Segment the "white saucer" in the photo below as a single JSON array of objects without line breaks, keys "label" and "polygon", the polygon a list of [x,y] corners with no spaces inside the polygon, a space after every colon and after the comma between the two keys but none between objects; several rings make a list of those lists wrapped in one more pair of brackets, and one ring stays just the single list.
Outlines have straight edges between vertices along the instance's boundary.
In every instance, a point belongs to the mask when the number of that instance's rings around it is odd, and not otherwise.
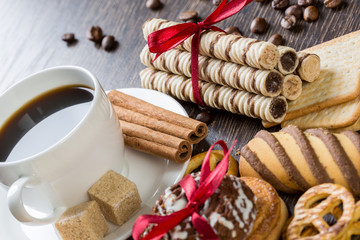
[{"label": "white saucer", "polygon": [[[110,224],[110,229],[105,238],[107,240],[118,240],[128,238],[131,234],[133,224],[139,215],[150,213],[152,207],[159,196],[163,193],[165,188],[172,185],[181,179],[186,169],[188,162],[183,164],[179,164],[157,157],[136,151],[129,148],[125,148],[125,155],[129,165],[128,178],[134,182],[138,188],[140,196],[143,202],[141,209],[138,210],[129,221],[120,227]],[[0,239],[23,240],[28,239],[33,240],[43,240],[60,239],[53,225],[48,225],[36,227],[24,225],[20,223],[12,216],[7,207],[6,192],[4,188],[0,187]],[[118,89],[125,93],[136,97],[166,109],[188,117],[186,112],[183,108],[177,101],[165,94],[152,90],[137,88]]]}]

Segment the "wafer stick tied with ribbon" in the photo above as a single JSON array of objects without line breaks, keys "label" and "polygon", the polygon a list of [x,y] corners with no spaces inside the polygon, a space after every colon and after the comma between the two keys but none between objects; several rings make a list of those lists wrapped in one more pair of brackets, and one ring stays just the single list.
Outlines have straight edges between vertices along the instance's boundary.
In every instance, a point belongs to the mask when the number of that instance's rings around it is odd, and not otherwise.
[{"label": "wafer stick tied with ribbon", "polygon": [[[280,96],[274,98],[266,97],[235,89],[229,87],[201,81],[199,83],[199,90],[204,102],[209,106],[215,108],[225,110],[255,118],[259,118],[271,122],[281,122],[283,119],[287,110],[287,102],[284,97]],[[181,100],[195,102],[192,92],[192,83],[191,79],[186,77],[156,70],[152,68],[148,68],[140,71],[140,76],[143,88],[146,88],[160,91]]]},{"label": "wafer stick tied with ribbon", "polygon": [[[223,0],[219,5],[204,21],[196,23],[188,23],[169,25],[161,29],[152,29],[152,25],[159,26],[154,18],[155,24],[151,20],[146,22],[143,26],[144,35],[148,42],[150,52],[156,53],[156,57],[169,50],[183,43],[184,47],[187,44],[186,50],[191,51],[191,62],[192,84],[194,99],[198,105],[205,105],[200,96],[198,82],[198,60],[199,52],[203,52],[204,49],[210,49],[215,57],[222,54],[214,54],[219,50],[216,50],[215,44],[221,36],[226,36],[222,39],[228,39],[227,42],[236,40],[227,38],[235,37],[232,34],[226,35],[223,30],[213,25],[235,14],[253,0],[234,0],[227,2],[227,0]],[[252,66],[255,65],[264,68],[272,69],[277,63],[279,56],[277,48],[272,44],[268,43],[267,47],[263,47],[264,43],[260,46],[257,41],[252,39],[240,40],[243,38],[236,38],[242,47],[235,51],[227,50],[223,55],[228,52],[227,58],[232,59],[232,54],[236,54],[239,50],[241,53],[237,55],[242,59],[241,62],[248,63]],[[253,51],[270,52],[272,47],[275,55],[275,64],[272,58],[268,59],[268,53],[263,56],[263,67],[259,62],[259,56]],[[210,38],[203,37],[210,34],[215,38],[209,42]],[[232,43],[228,42],[228,47],[232,48]]]},{"label": "wafer stick tied with ribbon", "polygon": [[[199,79],[209,82],[231,87],[237,89],[259,94],[266,96],[273,97],[280,95],[281,90],[283,86],[283,75],[276,70],[263,70],[237,64],[199,55]],[[141,62],[146,66],[155,68],[164,71],[186,76],[187,77],[191,77],[191,69],[190,65],[191,61],[191,53],[177,49],[170,50],[164,53],[155,61],[155,54],[151,53],[146,45],[140,55]]]}]

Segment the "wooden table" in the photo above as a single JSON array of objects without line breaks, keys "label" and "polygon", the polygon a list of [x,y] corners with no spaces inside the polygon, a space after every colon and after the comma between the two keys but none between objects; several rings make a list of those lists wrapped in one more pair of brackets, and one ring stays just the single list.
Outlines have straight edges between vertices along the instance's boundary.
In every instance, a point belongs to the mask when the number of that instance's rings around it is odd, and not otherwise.
[{"label": "wooden table", "polygon": [[[139,59],[139,53],[146,43],[143,37],[141,26],[148,18],[159,17],[171,20],[177,20],[180,13],[184,11],[195,10],[200,13],[200,17],[204,18],[212,12],[215,8],[211,0],[163,0],[164,6],[160,11],[153,11],[145,7],[145,0],[50,0],[0,0],[0,94],[12,84],[33,73],[49,67],[64,65],[78,65],[86,68],[96,75],[105,89],[140,87],[139,72],[144,68]],[[301,20],[298,25],[292,32],[281,28],[280,21],[284,13],[280,11],[273,10],[269,1],[262,3],[252,3],[236,15],[218,24],[223,29],[234,24],[239,27],[244,36],[266,40],[274,33],[281,33],[286,40],[285,44],[299,50],[315,45],[350,32],[360,29],[360,1],[354,0],[345,0],[340,8],[333,10],[325,8],[320,0],[317,5],[320,11],[320,19],[312,24]],[[213,111],[214,121],[209,126],[209,135],[204,141],[194,147],[194,154],[204,151],[217,140],[222,139],[230,144],[235,139],[239,139],[233,154],[249,141],[262,127],[260,121],[246,117],[229,113],[224,111]],[[107,52],[95,45],[86,38],[86,30],[93,25],[100,25],[105,34],[114,35],[119,43],[118,48],[112,52]],[[250,24],[253,18],[259,16],[265,18],[270,25],[266,34],[257,35],[250,33]],[[78,40],[76,44],[69,46],[61,40],[61,35],[67,32],[73,32]],[[194,104],[181,102],[190,116],[194,116],[200,111]],[[295,198],[283,195],[289,206],[293,206]],[[278,130],[274,128],[269,130]]]}]

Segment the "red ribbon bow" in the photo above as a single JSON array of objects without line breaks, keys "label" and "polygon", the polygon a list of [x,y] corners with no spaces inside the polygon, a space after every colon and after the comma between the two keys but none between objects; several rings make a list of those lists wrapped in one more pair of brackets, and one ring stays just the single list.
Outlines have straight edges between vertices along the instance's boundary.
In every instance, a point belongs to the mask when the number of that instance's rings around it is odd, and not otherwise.
[{"label": "red ribbon bow", "polygon": [[204,21],[196,23],[185,23],[162,29],[152,33],[148,37],[148,44],[150,52],[156,53],[155,61],[163,52],[165,52],[177,46],[191,36],[194,35],[191,47],[191,65],[192,81],[193,95],[196,103],[203,106],[206,106],[201,99],[200,94],[198,80],[198,65],[199,45],[201,32],[206,29],[224,32],[223,30],[212,25],[217,23],[233,15],[239,11],[253,0],[232,0],[226,4],[227,0],[223,0],[215,10]]},{"label": "red ribbon bow", "polygon": [[[185,208],[167,216],[145,215],[139,216],[133,227],[132,235],[135,240],[139,239],[145,228],[150,224],[156,224],[142,240],[153,239],[158,240],[166,233],[172,229],[187,217],[191,216],[191,220],[194,227],[197,231],[202,239],[218,239],[218,238],[213,229],[207,222],[198,212],[198,207],[206,201],[216,190],[218,188],[224,177],[228,168],[229,155],[236,142],[235,140],[229,151],[224,141],[218,141],[210,147],[205,157],[201,168],[201,172],[199,184],[199,187],[197,188],[195,181],[189,174],[178,183],[183,188],[188,201],[188,202]],[[220,163],[216,167],[213,171],[211,171],[209,162],[211,151],[216,144],[220,144],[224,151],[224,156]]]}]

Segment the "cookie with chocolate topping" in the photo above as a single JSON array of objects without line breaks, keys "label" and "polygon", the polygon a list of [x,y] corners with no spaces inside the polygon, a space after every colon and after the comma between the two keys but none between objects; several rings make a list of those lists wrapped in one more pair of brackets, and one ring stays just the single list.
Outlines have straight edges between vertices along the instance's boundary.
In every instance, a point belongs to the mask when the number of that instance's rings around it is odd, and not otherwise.
[{"label": "cookie with chocolate topping", "polygon": [[[248,235],[251,231],[256,217],[256,208],[255,203],[256,199],[253,193],[243,180],[231,175],[226,175],[222,181],[219,187],[211,197],[206,200],[204,204],[199,207],[198,213],[205,218],[214,231],[220,239],[246,239]],[[169,215],[184,208],[188,202],[184,191],[178,183],[165,190],[165,193],[157,200],[152,212],[157,215]],[[200,239],[200,236],[193,226],[191,221],[191,217],[186,217],[181,223],[164,235],[162,239]],[[191,174],[197,185],[199,184],[200,176],[200,172]],[[145,231],[145,236],[152,227],[148,227]]]}]

